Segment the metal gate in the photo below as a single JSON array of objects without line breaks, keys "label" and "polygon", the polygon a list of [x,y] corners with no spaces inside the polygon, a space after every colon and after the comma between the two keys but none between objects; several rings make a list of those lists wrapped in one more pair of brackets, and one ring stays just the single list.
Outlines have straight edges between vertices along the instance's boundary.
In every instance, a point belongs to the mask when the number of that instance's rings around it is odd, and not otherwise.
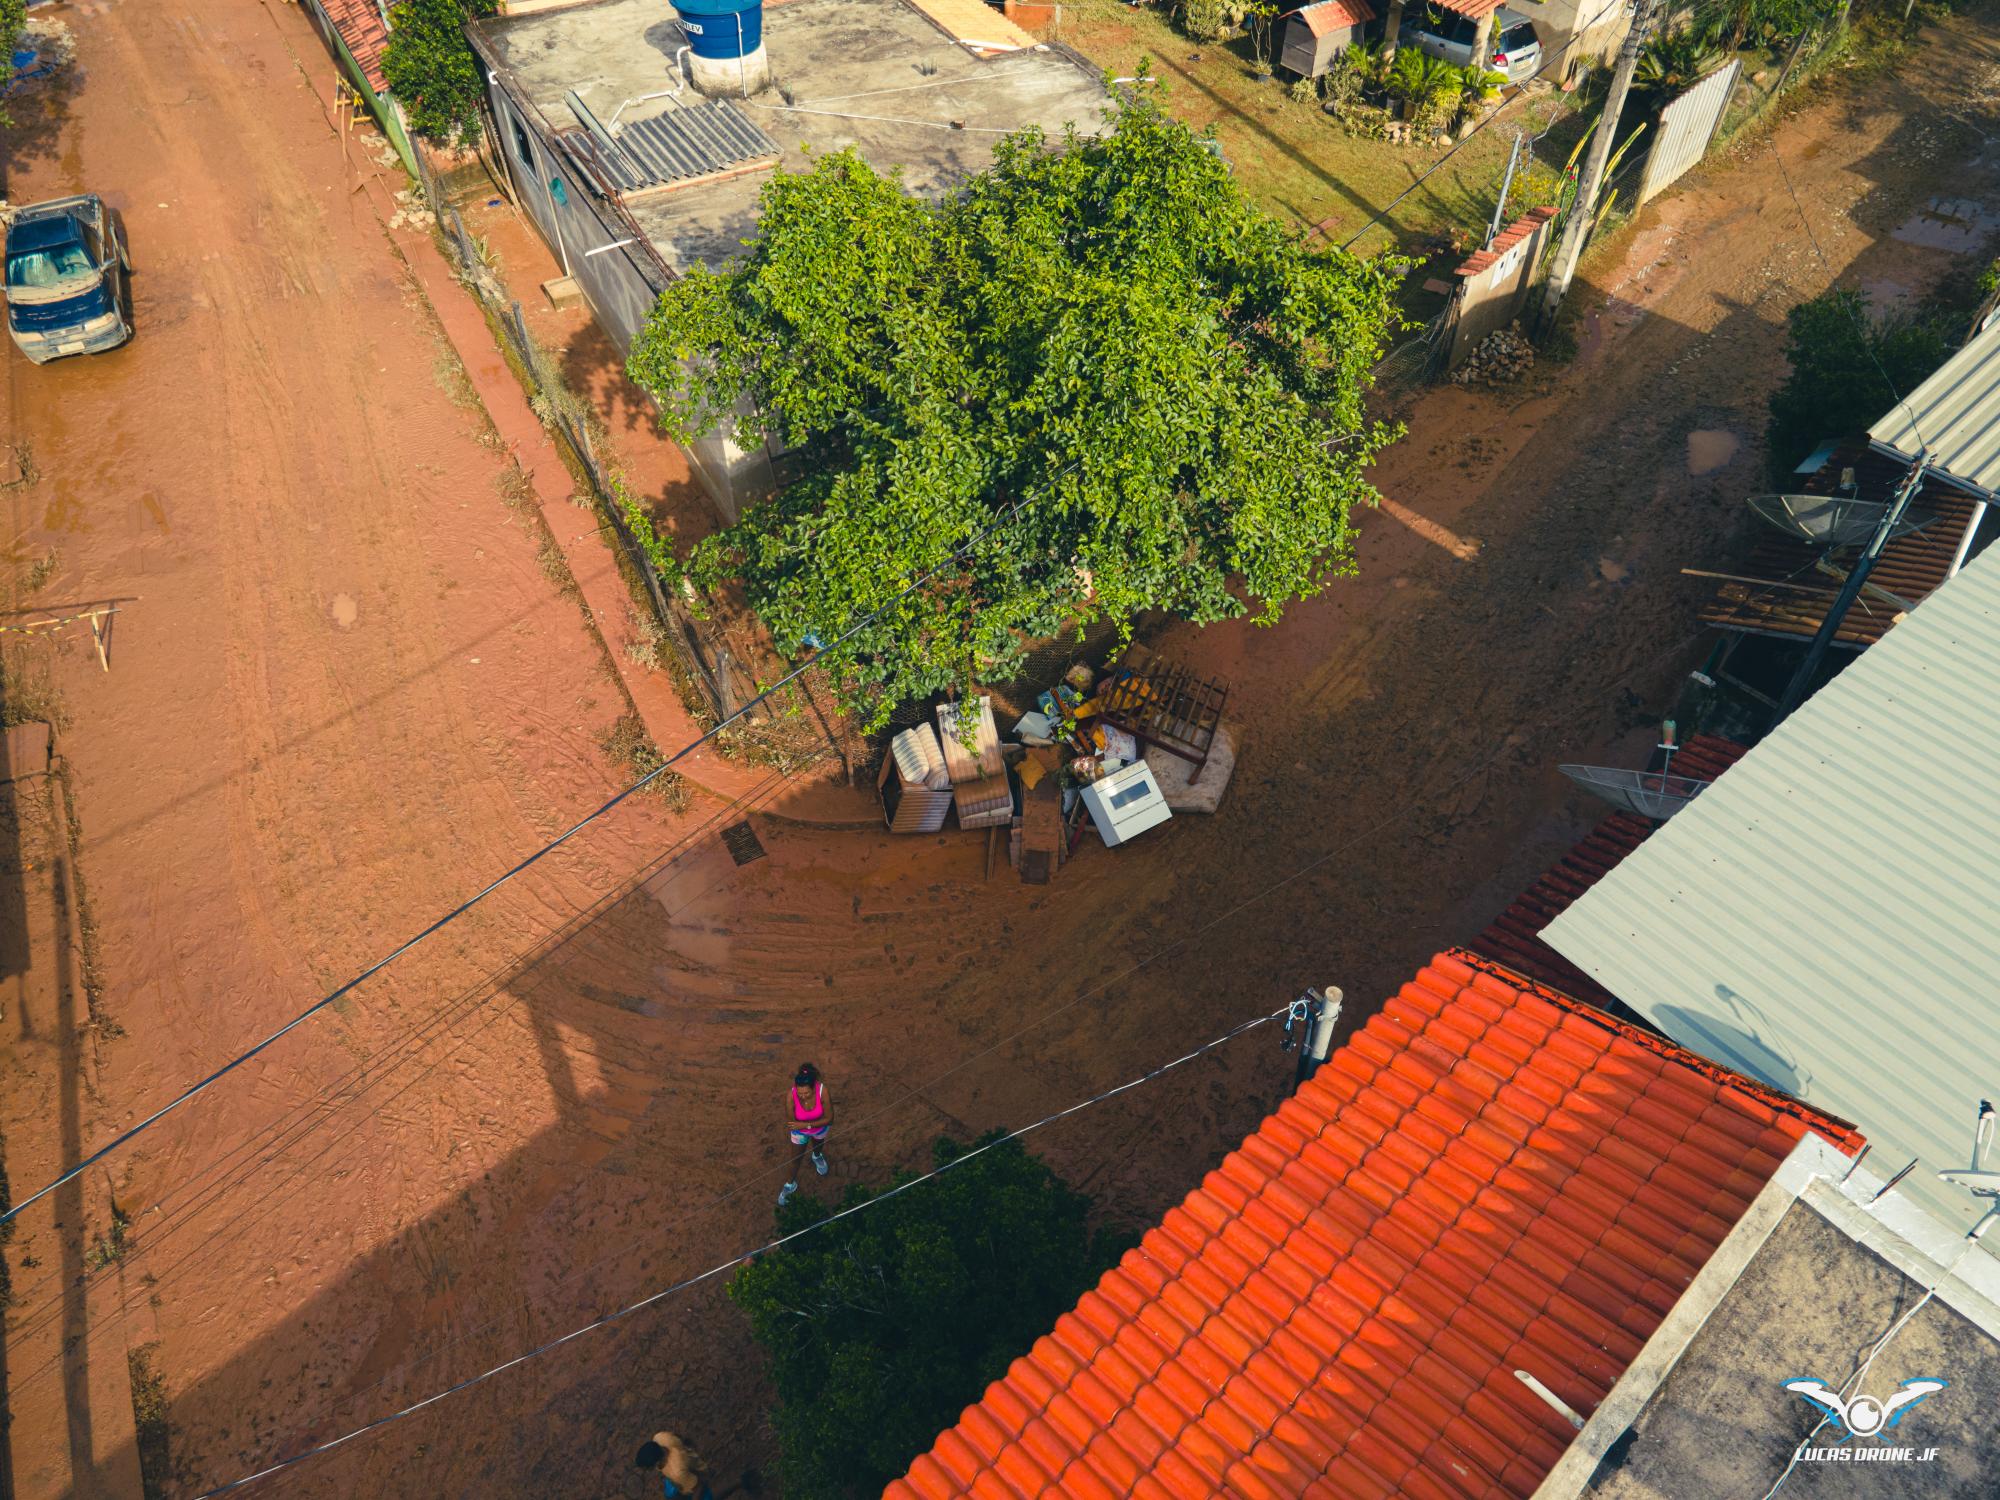
[{"label": "metal gate", "polygon": [[1665,107],[1646,163],[1637,201],[1642,204],[1675,181],[1704,156],[1718,128],[1740,74],[1741,60],[1735,60],[1700,81]]}]

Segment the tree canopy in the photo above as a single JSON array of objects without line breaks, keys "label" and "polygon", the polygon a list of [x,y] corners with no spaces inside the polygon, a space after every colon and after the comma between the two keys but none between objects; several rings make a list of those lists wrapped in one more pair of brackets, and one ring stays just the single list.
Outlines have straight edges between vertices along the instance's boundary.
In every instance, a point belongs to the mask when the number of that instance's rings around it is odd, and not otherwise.
[{"label": "tree canopy", "polygon": [[495,15],[498,0],[403,0],[390,9],[391,33],[383,55],[383,73],[392,93],[402,105],[412,129],[425,138],[442,143],[463,146],[473,141],[479,133],[479,110],[484,88],[480,67],[464,31],[467,19]]},{"label": "tree canopy", "polygon": [[[1112,1265],[1122,1246],[1085,1226],[1089,1202],[1016,1142],[1006,1141],[925,1183],[743,1266],[732,1279],[728,1294],[749,1316],[775,1386],[784,1493],[792,1500],[828,1500],[877,1495]],[[779,1211],[780,1231],[793,1232],[828,1219],[831,1209],[804,1196]],[[944,1138],[934,1147],[937,1166],[959,1159],[969,1148]],[[857,1185],[842,1200],[843,1209],[879,1196]]]},{"label": "tree canopy", "polygon": [[1353,567],[1349,510],[1375,500],[1364,467],[1393,433],[1363,412],[1368,373],[1394,327],[1395,263],[1314,245],[1249,204],[1209,144],[1146,100],[1126,106],[1106,134],[1050,140],[1031,128],[1003,140],[993,165],[944,202],[925,202],[846,151],[765,185],[759,229],[742,257],[719,274],[695,268],[666,291],[632,349],[630,372],[659,399],[666,428],[685,442],[728,425],[752,447],[770,433],[801,453],[803,476],[680,559],[657,556],[704,588],[736,578],[783,648],[832,640],[877,609],[834,670],[878,721],[896,702],[1007,673],[1028,640],[1157,608],[1200,623],[1252,613],[1263,622]]}]

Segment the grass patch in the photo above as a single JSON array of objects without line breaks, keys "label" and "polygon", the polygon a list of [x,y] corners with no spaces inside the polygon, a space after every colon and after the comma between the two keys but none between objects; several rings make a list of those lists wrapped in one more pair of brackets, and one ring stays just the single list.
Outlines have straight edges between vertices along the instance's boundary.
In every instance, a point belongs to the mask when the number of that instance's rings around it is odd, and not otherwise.
[{"label": "grass patch", "polygon": [[123,1259],[134,1243],[129,1235],[130,1218],[122,1209],[114,1203],[112,1223],[108,1233],[98,1233],[84,1254],[84,1265],[87,1273],[95,1273]]},{"label": "grass patch", "polygon": [[37,592],[47,585],[56,570],[59,560],[59,549],[51,548],[50,552],[27,568],[21,577],[21,592],[26,596]]},{"label": "grass patch", "polygon": [[[657,772],[665,763],[665,759],[645,728],[636,710],[628,710],[613,723],[600,740],[600,747],[613,763],[628,769],[636,778]],[[683,810],[689,803],[688,783],[677,773],[667,770],[647,784],[644,792],[660,797],[675,811]]]},{"label": "grass patch", "polygon": [[[1120,76],[1132,76],[1143,59],[1161,81],[1167,110],[1197,130],[1213,127],[1227,159],[1249,197],[1274,216],[1303,227],[1323,224],[1326,237],[1336,244],[1352,235],[1445,153],[1442,145],[1396,145],[1352,132],[1322,110],[1317,100],[1297,100],[1283,81],[1254,77],[1247,40],[1195,45],[1172,28],[1163,7],[1129,7],[1119,0],[1080,0],[1063,8],[1060,40]],[[1390,239],[1406,251],[1450,229],[1479,230],[1492,212],[1516,127],[1534,134],[1571,106],[1568,97],[1548,89],[1507,105],[1505,112],[1383,221]],[[1356,247],[1365,251],[1384,246],[1379,232]]]},{"label": "grass patch", "polygon": [[154,1364],[158,1342],[138,1346],[127,1353],[137,1452],[145,1500],[164,1500],[173,1493],[170,1416],[165,1380]]}]

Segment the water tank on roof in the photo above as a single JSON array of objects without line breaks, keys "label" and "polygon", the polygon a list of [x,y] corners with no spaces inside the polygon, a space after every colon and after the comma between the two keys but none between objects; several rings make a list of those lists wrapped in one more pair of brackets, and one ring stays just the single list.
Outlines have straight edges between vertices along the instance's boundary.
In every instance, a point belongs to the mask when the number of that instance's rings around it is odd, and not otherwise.
[{"label": "water tank on roof", "polygon": [[763,43],[763,0],[673,0],[673,7],[691,50],[687,55],[690,81],[699,92],[720,98],[755,93],[769,82],[769,66]]}]

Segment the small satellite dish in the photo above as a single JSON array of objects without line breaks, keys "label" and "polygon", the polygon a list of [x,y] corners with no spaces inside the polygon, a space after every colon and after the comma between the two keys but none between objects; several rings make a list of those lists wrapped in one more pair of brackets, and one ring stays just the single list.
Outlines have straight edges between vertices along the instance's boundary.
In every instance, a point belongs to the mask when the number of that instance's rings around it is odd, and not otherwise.
[{"label": "small satellite dish", "polygon": [[[1748,505],[1764,521],[1788,535],[1815,546],[1834,547],[1858,544],[1869,539],[1888,507],[1887,503],[1846,497],[1790,494],[1769,494],[1750,497]],[[1933,513],[1910,508],[1892,531],[1891,537],[1903,536],[1929,525],[1935,518]]]},{"label": "small satellite dish", "polygon": [[1558,769],[1573,781],[1616,807],[1656,821],[1664,821],[1695,798],[1710,782],[1659,772],[1640,772],[1617,768],[1562,764]]}]

